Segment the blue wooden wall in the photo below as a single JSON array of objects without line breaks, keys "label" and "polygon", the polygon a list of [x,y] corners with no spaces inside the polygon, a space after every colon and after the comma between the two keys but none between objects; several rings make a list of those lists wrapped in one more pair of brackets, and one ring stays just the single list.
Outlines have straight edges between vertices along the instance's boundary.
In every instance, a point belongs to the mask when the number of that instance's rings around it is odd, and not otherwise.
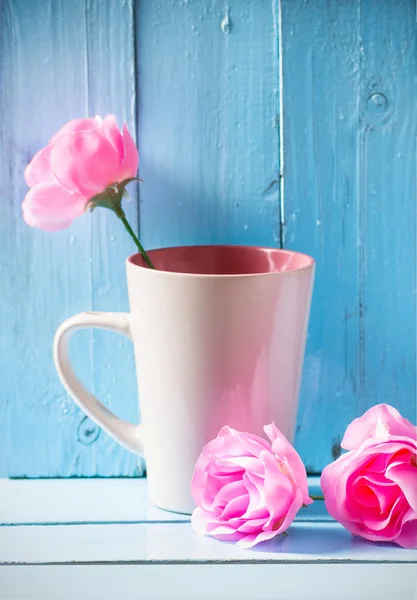
[{"label": "blue wooden wall", "polygon": [[[415,421],[416,412],[416,145],[417,123],[417,30],[415,0],[229,0],[70,0],[0,0],[0,179],[2,215],[0,225],[0,476],[130,476],[143,473],[143,464],[98,430],[66,396],[52,365],[51,347],[54,330],[63,319],[80,310],[127,310],[124,258],[135,250],[111,214],[102,210],[78,220],[66,231],[50,234],[30,229],[22,222],[20,205],[26,190],[23,178],[24,166],[57,128],[72,117],[113,112],[137,133],[141,155],[141,199],[134,189],[127,210],[147,247],[203,243],[236,243],[287,247],[311,253],[317,260],[317,275],[300,403],[296,445],[311,472],[319,472],[337,453],[340,438],[348,422],[376,402],[389,402]],[[84,380],[107,405],[124,418],[138,419],[133,354],[128,342],[107,333],[80,333],[73,346],[77,367]]]}]

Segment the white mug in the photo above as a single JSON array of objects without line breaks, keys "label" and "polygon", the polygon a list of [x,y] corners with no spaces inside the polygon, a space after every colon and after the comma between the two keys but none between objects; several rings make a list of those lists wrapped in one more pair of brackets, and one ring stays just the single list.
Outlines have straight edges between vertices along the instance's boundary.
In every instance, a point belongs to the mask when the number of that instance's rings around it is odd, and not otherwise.
[{"label": "white mug", "polygon": [[[231,246],[199,246],[159,249],[148,252],[156,268],[148,269],[139,253],[127,259],[127,273],[130,313],[85,312],[66,320],[59,328],[55,336],[54,354],[57,371],[66,390],[87,415],[127,449],[145,455],[150,499],[160,508],[190,514],[195,507],[190,494],[190,484],[195,463],[204,446],[226,425],[242,431],[263,435],[263,426],[274,421],[291,442],[294,437],[299,391],[315,266],[312,257],[291,251],[266,248]],[[142,420],[140,425],[129,423],[118,418],[98,401],[82,384],[71,367],[68,347],[71,334],[79,328],[103,328],[126,336],[133,340]]]}]

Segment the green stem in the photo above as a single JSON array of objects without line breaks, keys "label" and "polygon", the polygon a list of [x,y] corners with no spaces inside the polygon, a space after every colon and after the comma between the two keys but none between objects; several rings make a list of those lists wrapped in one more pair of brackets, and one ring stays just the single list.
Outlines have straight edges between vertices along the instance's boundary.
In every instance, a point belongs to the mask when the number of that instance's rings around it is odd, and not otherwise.
[{"label": "green stem", "polygon": [[129,234],[133,240],[143,258],[146,263],[151,269],[156,269],[152,262],[136,235],[132,229],[126,218],[126,216],[122,208],[120,207],[113,210],[117,216],[123,223],[126,230]]},{"label": "green stem", "polygon": [[323,496],[313,495],[310,494],[310,498],[315,501],[324,501],[324,497]]}]

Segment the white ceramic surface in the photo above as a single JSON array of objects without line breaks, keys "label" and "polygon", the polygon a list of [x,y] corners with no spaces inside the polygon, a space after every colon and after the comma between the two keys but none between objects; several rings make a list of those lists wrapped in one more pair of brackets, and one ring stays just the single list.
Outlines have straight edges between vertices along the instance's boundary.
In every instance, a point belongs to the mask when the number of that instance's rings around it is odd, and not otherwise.
[{"label": "white ceramic surface", "polygon": [[[153,250],[149,254],[158,270],[146,269],[140,256],[135,255],[127,260],[127,275],[131,313],[82,313],[65,321],[56,332],[54,352],[57,371],[67,391],[84,411],[123,446],[134,452],[145,454],[150,498],[158,507],[189,514],[194,506],[190,493],[190,483],[195,462],[203,447],[224,425],[262,435],[263,425],[274,421],[289,439],[293,440],[304,351],[314,273],[314,261],[308,256],[289,251],[252,247],[215,246]],[[70,364],[68,346],[71,335],[75,330],[86,327],[103,328],[130,337],[134,344],[142,422],[138,426],[120,420],[100,403],[80,382]]]}]

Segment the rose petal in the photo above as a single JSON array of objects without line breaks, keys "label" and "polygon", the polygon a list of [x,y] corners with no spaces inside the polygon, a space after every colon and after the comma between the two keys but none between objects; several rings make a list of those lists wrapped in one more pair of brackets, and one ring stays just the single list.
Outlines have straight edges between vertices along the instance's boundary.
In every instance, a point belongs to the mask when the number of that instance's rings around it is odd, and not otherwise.
[{"label": "rose petal", "polygon": [[346,521],[353,520],[361,520],[357,515],[357,506],[350,506],[352,498],[349,502],[348,493],[350,493],[350,486],[357,477],[357,473],[354,462],[352,460],[352,453],[348,453],[332,463],[326,466],[322,473],[320,481],[324,496],[325,506],[330,515],[344,525]]},{"label": "rose petal", "polygon": [[23,203],[23,212],[25,221],[31,226],[40,228],[46,231],[54,231],[66,228],[71,224],[72,220],[84,213],[86,200],[85,198],[70,193],[64,187],[57,183],[37,184],[29,190]]},{"label": "rose petal", "polygon": [[195,532],[203,535],[207,534],[207,525],[209,521],[211,515],[206,511],[200,507],[197,507],[192,514],[191,520],[191,524]]},{"label": "rose petal", "polygon": [[364,441],[360,447],[345,454],[335,461],[326,466],[322,473],[321,484],[325,500],[325,504],[329,514],[343,524],[348,520],[361,521],[360,516],[355,512],[354,507],[348,505],[351,494],[350,487],[359,474],[369,474],[368,467],[374,470],[376,458],[380,464],[387,464],[392,454],[404,449],[404,445],[411,447],[413,444],[410,438],[397,438],[381,443],[371,438]]},{"label": "rose petal", "polygon": [[387,466],[387,468],[390,467],[390,468],[397,465],[405,464],[409,464],[414,466],[413,461],[415,461],[417,457],[417,453],[412,451],[412,449],[408,447],[404,447],[404,448],[398,451],[393,453],[389,459]]},{"label": "rose petal", "polygon": [[[382,529],[375,529],[368,527],[368,521],[358,524],[359,531],[354,533],[372,541],[381,542],[389,541],[390,542],[395,542],[396,538],[400,535],[402,529],[404,516],[404,506],[397,506],[392,514],[390,519],[386,525],[386,527]],[[369,524],[373,524],[370,520]]]},{"label": "rose petal", "polygon": [[417,511],[417,467],[409,463],[402,463],[404,464],[388,465],[386,473],[386,477],[396,483],[405,496],[410,506],[413,510]]},{"label": "rose petal", "polygon": [[123,136],[124,156],[122,164],[122,178],[124,179],[131,178],[136,176],[138,170],[139,160],[139,156],[137,148],[130,133],[126,123],[124,123],[123,128]]},{"label": "rose petal", "polygon": [[114,115],[107,115],[104,119],[102,123],[102,128],[107,139],[111,144],[116,151],[118,156],[119,162],[121,164],[123,160],[124,156],[124,148],[122,135],[117,125]]},{"label": "rose petal", "polygon": [[[220,490],[228,487],[226,483],[220,479],[214,476],[209,473],[207,473],[205,488],[206,493],[212,498],[214,498]],[[235,481],[235,477],[231,477],[230,481],[231,485]]]},{"label": "rose petal", "polygon": [[117,152],[105,137],[100,129],[90,131],[78,132],[60,138],[53,147],[51,154],[51,166],[57,180],[67,189],[90,198],[94,195],[103,191],[109,185],[122,179],[122,173],[118,158]]},{"label": "rose petal", "polygon": [[[193,473],[191,485],[191,494],[196,504],[201,506],[204,501],[204,506],[207,507],[208,498],[206,489],[208,481],[211,490],[214,484],[216,488],[213,492],[213,498],[222,486],[233,481],[242,479],[244,470],[234,465],[224,465],[222,461],[215,456],[213,452],[221,452],[222,440],[217,438],[208,443],[204,448],[197,461]],[[216,479],[216,484],[211,479],[209,482],[209,476],[214,476]],[[223,474],[220,478],[216,470],[220,469]]]},{"label": "rose petal", "polygon": [[219,432],[216,439],[218,439],[224,437],[232,436],[234,430],[228,426],[223,426]]},{"label": "rose petal", "polygon": [[370,530],[374,532],[383,532],[394,518],[394,514],[402,500],[401,496],[397,498],[388,513],[384,515],[380,515],[380,518],[374,520],[370,518],[365,514],[363,516],[362,523]]},{"label": "rose petal", "polygon": [[209,512],[205,511],[198,507],[193,512],[191,520],[191,524],[195,532],[202,535],[210,535],[222,540],[236,541],[242,538],[246,534],[238,532],[227,524],[219,523],[218,519],[213,519],[213,515]]},{"label": "rose petal", "polygon": [[270,521],[279,520],[283,515],[287,513],[295,496],[293,485],[287,476],[281,472],[274,456],[268,452],[264,452],[261,457],[265,466],[265,476],[264,489],[266,505],[270,513]]},{"label": "rose petal", "polygon": [[224,534],[220,533],[213,533],[208,535],[211,535],[217,539],[223,541],[233,542],[237,542],[243,538],[246,535],[237,531],[233,533],[228,533]]},{"label": "rose petal", "polygon": [[395,484],[387,486],[376,485],[371,483],[368,488],[373,491],[379,502],[380,512],[382,514],[386,513],[393,505],[398,496],[401,492]]},{"label": "rose petal", "polygon": [[264,431],[272,442],[272,449],[275,454],[286,459],[290,473],[297,486],[301,489],[304,495],[304,503],[309,505],[312,501],[308,493],[308,484],[306,471],[303,463],[300,457],[292,445],[288,441],[274,423],[271,424],[264,427]]},{"label": "rose petal", "polygon": [[295,496],[284,518],[279,527],[275,529],[276,524],[272,523],[271,524],[274,530],[278,534],[282,533],[288,529],[294,520],[298,512],[302,507],[304,502],[303,493],[301,489],[296,489]]},{"label": "rose petal", "polygon": [[336,480],[346,467],[348,469],[351,461],[351,453],[342,454],[337,460],[330,463],[323,469],[320,479],[320,486],[325,497],[330,489],[334,487]]},{"label": "rose petal", "polygon": [[[218,443],[216,455],[224,464],[227,458],[247,456],[253,458],[253,456],[246,449],[242,443],[241,437],[235,430],[230,428],[223,428],[220,432],[218,438]],[[226,435],[220,435],[226,429],[230,432]]]},{"label": "rose petal", "polygon": [[26,224],[34,228],[38,228],[44,231],[52,232],[62,230],[67,228],[72,224],[72,220],[51,221],[47,221],[36,214],[34,214],[23,206],[23,217]]},{"label": "rose petal", "polygon": [[265,450],[269,450],[271,453],[271,445],[262,437],[247,433],[241,433],[233,430],[235,435],[239,438],[241,444],[245,449],[249,453],[255,457],[259,457],[261,451]]},{"label": "rose petal", "polygon": [[238,527],[238,531],[244,533],[249,534],[258,533],[262,532],[265,524],[266,520],[263,518],[244,520],[242,519],[242,524]]},{"label": "rose petal", "polygon": [[[250,455],[242,444],[240,436],[236,435],[235,429],[227,428],[223,428],[217,437],[213,442],[217,442],[213,446],[213,454],[226,465],[227,465],[226,459],[234,457],[250,456]],[[227,429],[229,432],[225,435],[220,435],[226,432]]]},{"label": "rose petal", "polygon": [[354,420],[347,428],[341,444],[342,448],[349,450],[353,450],[359,447],[364,441],[377,436],[381,430],[381,424],[385,427],[388,434],[394,436],[401,436],[410,437],[415,440],[417,439],[417,427],[403,417],[396,409],[389,405],[385,404],[380,404],[371,408],[360,417]]},{"label": "rose petal", "polygon": [[97,122],[97,119],[91,118],[81,118],[72,120],[67,123],[51,138],[49,144],[54,144],[60,139],[64,136],[75,132],[82,131],[89,131],[94,130],[100,127],[100,123]]},{"label": "rose petal", "polygon": [[245,494],[234,498],[230,500],[224,509],[219,518],[226,520],[231,519],[240,519],[247,509],[249,502],[249,497],[247,493]]},{"label": "rose petal", "polygon": [[218,490],[213,502],[213,510],[221,509],[221,511],[235,498],[239,496],[247,496],[247,490],[242,481],[240,480],[228,484]]},{"label": "rose petal", "polygon": [[266,541],[278,535],[278,532],[272,531],[264,531],[257,534],[251,534],[247,535],[237,542],[237,546],[242,547],[240,548],[248,549],[263,541]]},{"label": "rose petal", "polygon": [[241,469],[252,472],[260,476],[264,476],[264,464],[260,459],[252,457],[240,456],[235,456],[237,457],[228,458],[223,461],[226,465],[232,465],[236,467],[236,469]]},{"label": "rose petal", "polygon": [[297,489],[295,498],[293,503],[281,524],[277,529],[272,529],[268,531],[264,531],[258,534],[250,534],[237,543],[237,545],[243,548],[249,548],[262,541],[265,541],[274,537],[282,533],[287,530],[293,521],[298,511],[301,507],[303,502],[303,494],[301,490]]},{"label": "rose petal", "polygon": [[52,183],[57,183],[52,171],[50,162],[50,158],[52,147],[48,145],[36,153],[32,160],[27,166],[25,170],[24,175],[26,182],[29,187],[33,187],[37,184]]},{"label": "rose petal", "polygon": [[201,464],[201,456],[195,466],[192,478],[191,487],[191,495],[196,505],[201,505],[201,499],[203,496],[208,475],[205,470],[206,464]]},{"label": "rose petal", "polygon": [[379,485],[389,485],[390,483],[385,476],[386,469],[391,459],[391,455],[388,453],[377,454],[366,464],[366,476],[375,483]]},{"label": "rose petal", "polygon": [[219,524],[209,532],[209,535],[216,537],[216,538],[228,541],[235,541],[241,539],[243,535],[241,532],[239,532],[234,528],[224,524]]},{"label": "rose petal", "polygon": [[[261,518],[269,518],[269,512],[265,505],[265,497],[263,485],[263,480],[246,472],[243,477],[243,482],[247,490],[250,499],[248,507],[246,512],[243,516],[250,519]],[[255,485],[254,478],[257,482]],[[262,483],[258,483],[260,479]]]},{"label": "rose petal", "polygon": [[239,473],[244,473],[244,469],[238,467],[231,461],[227,462],[217,457],[212,455],[209,463],[207,466],[207,472],[208,472],[227,481],[229,477],[230,477]]},{"label": "rose petal", "polygon": [[403,525],[400,535],[394,540],[396,543],[405,548],[416,549],[417,547],[417,514],[415,520],[409,521]]},{"label": "rose petal", "polygon": [[355,483],[353,487],[353,493],[355,501],[366,507],[380,507],[378,496],[374,490],[369,486],[369,484],[364,477],[360,477]]}]

